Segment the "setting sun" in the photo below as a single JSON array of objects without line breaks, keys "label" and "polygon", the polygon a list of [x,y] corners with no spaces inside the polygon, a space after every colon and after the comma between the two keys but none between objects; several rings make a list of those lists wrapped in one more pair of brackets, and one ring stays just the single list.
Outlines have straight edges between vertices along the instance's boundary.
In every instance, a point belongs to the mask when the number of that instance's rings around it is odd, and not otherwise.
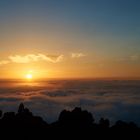
[{"label": "setting sun", "polygon": [[33,75],[31,74],[27,74],[26,77],[26,79],[31,80],[33,77]]}]

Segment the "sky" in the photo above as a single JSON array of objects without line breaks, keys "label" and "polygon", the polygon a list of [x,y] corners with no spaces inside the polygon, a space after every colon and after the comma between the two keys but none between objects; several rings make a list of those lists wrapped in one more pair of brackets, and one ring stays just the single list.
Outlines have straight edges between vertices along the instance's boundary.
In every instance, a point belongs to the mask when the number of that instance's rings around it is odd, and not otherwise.
[{"label": "sky", "polygon": [[0,0],[0,78],[24,78],[27,74],[31,74],[35,78],[85,78],[120,77],[135,78],[140,77],[140,4],[140,0]]}]

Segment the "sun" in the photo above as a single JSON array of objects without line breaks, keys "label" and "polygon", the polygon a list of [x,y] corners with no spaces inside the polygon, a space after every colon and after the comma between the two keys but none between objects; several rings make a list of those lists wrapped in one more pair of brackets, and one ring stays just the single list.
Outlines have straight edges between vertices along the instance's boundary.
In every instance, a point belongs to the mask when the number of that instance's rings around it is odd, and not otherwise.
[{"label": "sun", "polygon": [[26,79],[30,80],[34,77],[33,76],[32,74],[26,74]]}]

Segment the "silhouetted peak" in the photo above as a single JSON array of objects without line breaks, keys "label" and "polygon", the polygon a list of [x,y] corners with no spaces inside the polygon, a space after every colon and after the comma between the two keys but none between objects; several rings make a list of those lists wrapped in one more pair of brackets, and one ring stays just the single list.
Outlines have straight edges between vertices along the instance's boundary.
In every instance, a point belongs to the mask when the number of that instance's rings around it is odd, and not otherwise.
[{"label": "silhouetted peak", "polygon": [[68,121],[70,115],[70,111],[64,110],[60,113],[59,117],[59,121],[61,122],[64,121],[62,122],[67,121]]},{"label": "silhouetted peak", "polygon": [[82,111],[80,107],[76,107],[72,112],[74,113],[78,113],[82,112]]},{"label": "silhouetted peak", "polygon": [[22,102],[19,106],[18,111],[18,113],[23,113],[24,111],[24,104]]},{"label": "silhouetted peak", "polygon": [[[71,111],[64,110],[60,113],[59,120],[51,124],[49,124],[46,122],[40,117],[32,115],[32,111],[31,113],[27,107],[26,109],[22,103],[21,103],[19,107],[18,112],[16,115],[15,112],[6,112],[0,120],[0,128],[1,128],[6,131],[5,132],[14,130],[14,134],[18,134],[20,131],[20,135],[23,136],[24,134],[28,136],[28,135],[35,136],[39,134],[39,136],[44,136],[45,136],[45,140],[48,136],[48,135],[52,136],[56,134],[57,134],[58,137],[58,131],[60,135],[64,136],[64,132],[68,133],[69,137],[71,134],[73,138],[76,134],[79,138],[83,138],[84,134],[87,138],[87,133],[93,138],[97,134],[98,137],[104,135],[105,136],[109,135],[113,133],[118,135],[121,136],[119,132],[123,132],[123,134],[125,129],[126,131],[127,132],[138,132],[137,134],[139,135],[139,127],[138,127],[132,122],[128,123],[121,121],[117,121],[115,125],[111,127],[109,127],[109,123],[110,123],[108,119],[101,118],[99,122],[100,123],[93,123],[94,119],[91,113],[78,107],[77,107]],[[125,135],[130,134],[132,133],[126,133],[127,134]],[[100,135],[98,135],[98,131]],[[104,133],[107,132],[106,134]]]},{"label": "silhouetted peak", "polygon": [[92,125],[92,124],[94,121],[92,114],[87,111],[82,111],[82,109],[78,107],[77,106],[74,110],[70,111],[64,110],[60,113],[59,120],[62,124],[63,122],[63,125],[67,124],[75,126],[76,124],[76,126],[78,125],[79,127],[88,125]]},{"label": "silhouetted peak", "polygon": [[110,123],[108,119],[101,118],[99,122],[99,126],[102,128],[109,128]]},{"label": "silhouetted peak", "polygon": [[136,124],[132,122],[128,123],[120,120],[118,121],[117,121],[115,125],[114,124],[113,128],[122,129],[131,129],[138,128]]},{"label": "silhouetted peak", "polygon": [[33,114],[28,110],[30,109],[26,108],[25,108],[23,103],[22,102],[19,106],[18,110],[18,114],[31,115]]},{"label": "silhouetted peak", "polygon": [[30,112],[28,108],[25,108],[24,111],[24,113],[32,116],[32,112]]},{"label": "silhouetted peak", "polygon": [[120,120],[116,122],[116,126],[123,126],[127,124],[126,122]]}]

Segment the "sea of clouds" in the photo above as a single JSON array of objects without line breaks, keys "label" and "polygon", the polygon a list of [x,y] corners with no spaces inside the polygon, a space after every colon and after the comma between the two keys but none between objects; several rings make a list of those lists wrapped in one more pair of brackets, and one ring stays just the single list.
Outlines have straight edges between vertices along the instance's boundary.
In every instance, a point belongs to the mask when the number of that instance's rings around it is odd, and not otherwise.
[{"label": "sea of clouds", "polygon": [[125,81],[117,80],[113,81],[109,80],[51,80],[49,81],[42,81],[31,83],[22,82],[16,81],[12,81],[6,82],[0,81],[0,109],[4,111],[17,111],[18,105],[22,102],[35,114],[43,117],[49,123],[54,121],[58,119],[59,113],[64,109],[72,110],[75,106],[81,107],[91,112],[97,121],[101,117],[109,118],[112,123],[120,119],[126,121],[133,121],[139,125],[140,125],[140,81],[129,81],[123,80]]}]

